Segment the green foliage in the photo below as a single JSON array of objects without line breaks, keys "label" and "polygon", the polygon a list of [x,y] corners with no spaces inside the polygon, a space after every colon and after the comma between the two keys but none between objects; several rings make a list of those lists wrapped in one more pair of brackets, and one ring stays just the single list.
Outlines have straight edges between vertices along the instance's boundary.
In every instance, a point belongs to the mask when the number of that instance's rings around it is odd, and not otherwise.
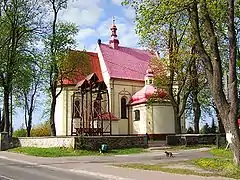
[{"label": "green foliage", "polygon": [[[31,137],[36,137],[49,136],[51,135],[51,131],[49,121],[48,121],[41,123],[35,126],[31,129]],[[25,127],[24,126],[23,124],[21,127],[13,132],[13,136],[16,137],[25,137],[27,136],[27,132]]]},{"label": "green foliage", "polygon": [[222,176],[229,177],[236,179],[238,179],[240,176],[240,167],[235,166],[232,160],[233,159],[215,158],[203,158],[193,161],[194,164],[202,168],[209,169],[213,171],[217,174]]},{"label": "green foliage", "polygon": [[193,134],[194,132],[193,128],[190,126],[187,130],[187,134]]},{"label": "green foliage", "polygon": [[231,151],[227,149],[228,150],[222,149],[214,148],[210,150],[210,153],[215,156],[218,157],[228,158],[232,158],[233,156]]},{"label": "green foliage", "polygon": [[13,137],[26,137],[27,136],[27,132],[25,128],[24,129],[24,125],[21,126],[21,127],[13,132]]},{"label": "green foliage", "polygon": [[208,123],[205,124],[200,131],[200,133],[205,134],[209,134],[214,133],[212,134],[216,133],[217,129],[217,125],[216,127],[215,123],[213,118],[212,122],[212,126],[210,127]]},{"label": "green foliage", "polygon": [[211,132],[211,128],[207,122],[202,128],[200,131],[200,133],[205,134],[210,134]]},{"label": "green foliage", "polygon": [[45,121],[47,122],[44,122],[32,128],[31,132],[31,136],[34,137],[50,136],[51,136],[51,132],[50,125],[49,121]]}]

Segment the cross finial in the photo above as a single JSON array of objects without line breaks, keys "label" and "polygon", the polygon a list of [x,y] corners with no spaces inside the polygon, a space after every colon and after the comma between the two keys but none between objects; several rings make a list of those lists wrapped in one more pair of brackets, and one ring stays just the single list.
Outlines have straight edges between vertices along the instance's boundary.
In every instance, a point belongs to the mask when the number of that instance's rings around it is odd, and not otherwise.
[{"label": "cross finial", "polygon": [[112,20],[113,25],[115,25],[115,21],[116,21],[114,16],[113,15]]}]

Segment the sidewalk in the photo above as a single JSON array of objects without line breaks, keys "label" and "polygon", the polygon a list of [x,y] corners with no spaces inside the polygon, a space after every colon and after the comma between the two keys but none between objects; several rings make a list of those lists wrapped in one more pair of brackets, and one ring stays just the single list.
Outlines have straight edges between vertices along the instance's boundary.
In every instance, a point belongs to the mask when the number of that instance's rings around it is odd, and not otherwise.
[{"label": "sidewalk", "polygon": [[132,158],[136,160],[136,161],[144,157],[151,158],[156,158],[156,156],[162,156],[164,152],[157,152],[140,154],[136,155],[124,156],[106,156],[92,157],[88,156],[80,157],[73,157],[51,158],[47,158],[28,156],[21,154],[14,153],[8,152],[3,152],[3,150],[0,154],[0,158],[9,160],[13,161],[17,163],[22,163],[27,164],[33,166],[37,166],[41,167],[55,170],[60,171],[69,171],[73,173],[78,173],[89,176],[93,176],[98,177],[103,179],[116,180],[147,180],[145,179],[157,180],[161,179],[162,180],[196,180],[213,179],[222,180],[228,178],[212,177],[204,177],[184,175],[172,174],[167,173],[163,172],[150,171],[131,169],[122,168],[110,166],[114,163],[112,160],[115,158],[116,163],[120,163],[124,161],[133,162],[128,160]]}]

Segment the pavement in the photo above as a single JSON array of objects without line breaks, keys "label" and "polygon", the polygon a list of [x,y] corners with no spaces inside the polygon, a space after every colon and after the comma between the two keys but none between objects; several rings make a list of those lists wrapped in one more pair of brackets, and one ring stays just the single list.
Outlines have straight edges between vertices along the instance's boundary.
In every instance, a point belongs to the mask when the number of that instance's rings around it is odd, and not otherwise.
[{"label": "pavement", "polygon": [[[145,153],[130,155],[101,156],[93,156],[71,157],[48,158],[29,156],[21,154],[8,152],[4,151],[0,152],[0,179],[1,180],[1,175],[5,177],[9,177],[15,180],[21,180],[21,178],[27,180],[32,177],[36,180],[41,177],[48,180],[57,179],[73,179],[77,178],[83,180],[96,180],[100,179],[115,180],[146,180],[146,178],[153,180],[191,180],[216,179],[217,180],[229,179],[230,178],[214,177],[205,177],[185,175],[173,174],[162,172],[133,169],[114,167],[113,164],[132,163],[137,163],[154,164],[162,162],[183,161],[203,157],[212,156],[202,148],[201,150],[191,150],[179,151],[178,153],[174,153],[175,158],[166,158],[163,151],[152,151]],[[33,175],[36,174],[36,177]]]}]

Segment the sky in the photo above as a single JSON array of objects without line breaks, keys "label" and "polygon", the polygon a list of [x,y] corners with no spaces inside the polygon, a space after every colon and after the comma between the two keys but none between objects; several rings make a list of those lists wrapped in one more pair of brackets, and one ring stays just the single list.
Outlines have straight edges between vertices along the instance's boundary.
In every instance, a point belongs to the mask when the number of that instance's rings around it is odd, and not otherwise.
[{"label": "sky", "polygon": [[[135,32],[135,28],[134,19],[135,14],[133,10],[127,7],[122,6],[121,3],[122,0],[69,0],[67,9],[61,11],[59,15],[59,19],[65,21],[71,22],[76,24],[79,30],[76,36],[77,45],[76,49],[80,50],[85,49],[89,51],[95,51],[97,40],[101,39],[103,43],[108,43],[111,33],[110,29],[112,22],[112,17],[115,16],[115,23],[118,29],[117,32],[118,38],[121,46],[133,47],[140,48],[139,39]],[[14,129],[17,129],[23,124],[24,120],[22,111],[17,111],[14,117],[13,121],[13,125]],[[43,105],[39,105],[36,110],[33,117],[33,124],[38,124],[42,119],[42,121],[47,119],[42,118],[43,112]]]},{"label": "sky", "polygon": [[76,37],[77,43],[77,49],[86,49],[90,51],[95,51],[97,39],[101,39],[103,43],[108,41],[110,37],[110,29],[112,22],[112,17],[114,16],[116,20],[116,24],[118,29],[117,33],[121,45],[132,47],[138,47],[138,38],[135,33],[134,24],[134,11],[131,9],[121,5],[121,0],[69,0],[68,7],[67,9],[62,11],[59,17],[60,19],[75,23],[78,27],[79,31]]}]

